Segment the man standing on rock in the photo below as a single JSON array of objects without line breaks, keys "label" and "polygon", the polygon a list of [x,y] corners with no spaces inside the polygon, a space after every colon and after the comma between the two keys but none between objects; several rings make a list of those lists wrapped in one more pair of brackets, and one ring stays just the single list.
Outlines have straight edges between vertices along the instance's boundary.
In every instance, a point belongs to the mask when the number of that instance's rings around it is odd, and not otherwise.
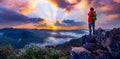
[{"label": "man standing on rock", "polygon": [[94,34],[95,30],[95,22],[97,18],[96,15],[96,11],[95,13],[94,8],[90,8],[90,10],[88,14],[88,21],[89,33],[90,36]]}]

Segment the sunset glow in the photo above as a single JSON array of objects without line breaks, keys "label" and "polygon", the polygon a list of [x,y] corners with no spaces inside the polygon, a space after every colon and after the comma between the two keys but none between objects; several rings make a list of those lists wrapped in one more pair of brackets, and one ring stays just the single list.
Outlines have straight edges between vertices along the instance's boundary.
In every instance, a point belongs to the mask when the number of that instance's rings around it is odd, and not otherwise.
[{"label": "sunset glow", "polygon": [[[21,24],[11,23],[14,25],[10,25],[7,23],[9,25],[5,25],[8,27],[19,28],[29,28],[33,29],[33,28],[37,29],[41,29],[58,30],[68,30],[83,29],[87,29],[87,18],[89,10],[90,7],[94,7],[97,12],[98,18],[97,25],[97,29],[98,27],[102,27],[107,28],[101,23],[107,24],[106,26],[109,28],[113,28],[113,27],[109,26],[113,24],[112,21],[115,20],[117,20],[114,22],[118,22],[120,21],[120,14],[118,14],[119,6],[119,0],[113,0],[109,1],[105,0],[106,1],[102,0],[101,1],[93,0],[62,0],[23,0],[2,0],[0,3],[1,9],[3,8],[6,13],[7,10],[11,12],[11,10],[20,16],[21,16],[20,19],[23,15],[24,17],[22,18],[26,19],[22,22],[23,19],[21,19],[19,20],[23,23],[19,23]],[[39,18],[44,19],[41,21],[31,22],[36,20],[28,20],[31,18]],[[118,27],[119,27],[117,23],[114,27]],[[4,28],[2,25],[1,28]],[[15,19],[11,19],[14,20],[16,20]],[[16,22],[18,20],[14,21]],[[114,7],[114,11],[113,9]],[[112,12],[114,13],[111,13]],[[2,18],[1,19],[2,21]]]}]

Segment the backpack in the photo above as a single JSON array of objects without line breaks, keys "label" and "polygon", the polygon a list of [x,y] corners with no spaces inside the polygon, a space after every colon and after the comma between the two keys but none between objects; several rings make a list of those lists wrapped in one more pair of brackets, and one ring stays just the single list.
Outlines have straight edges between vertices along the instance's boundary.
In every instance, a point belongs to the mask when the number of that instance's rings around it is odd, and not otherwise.
[{"label": "backpack", "polygon": [[97,16],[96,13],[97,12],[94,12],[92,18],[93,20],[97,20],[97,17],[95,16]]}]

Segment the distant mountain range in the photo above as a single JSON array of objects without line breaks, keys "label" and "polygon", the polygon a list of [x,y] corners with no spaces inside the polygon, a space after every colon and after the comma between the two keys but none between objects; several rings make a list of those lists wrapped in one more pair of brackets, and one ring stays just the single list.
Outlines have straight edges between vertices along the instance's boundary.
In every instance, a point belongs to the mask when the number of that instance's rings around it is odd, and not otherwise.
[{"label": "distant mountain range", "polygon": [[28,45],[32,43],[34,43],[44,45],[53,45],[62,44],[71,40],[72,39],[78,38],[82,36],[83,35],[87,34],[88,32],[84,30],[68,30],[70,31],[62,30],[57,31],[49,30],[44,30],[30,29],[21,29],[7,28],[3,28],[5,29],[0,29],[0,46],[10,45],[14,47],[16,49],[22,48],[26,45]]}]

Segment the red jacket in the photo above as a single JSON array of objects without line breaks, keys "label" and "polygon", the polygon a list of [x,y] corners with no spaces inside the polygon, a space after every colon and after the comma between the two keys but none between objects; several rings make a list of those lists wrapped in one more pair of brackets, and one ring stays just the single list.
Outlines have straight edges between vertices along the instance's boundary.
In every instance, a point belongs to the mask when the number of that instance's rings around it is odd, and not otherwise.
[{"label": "red jacket", "polygon": [[90,10],[88,14],[88,22],[94,22],[94,20],[92,18],[93,14],[95,11],[94,10]]}]

